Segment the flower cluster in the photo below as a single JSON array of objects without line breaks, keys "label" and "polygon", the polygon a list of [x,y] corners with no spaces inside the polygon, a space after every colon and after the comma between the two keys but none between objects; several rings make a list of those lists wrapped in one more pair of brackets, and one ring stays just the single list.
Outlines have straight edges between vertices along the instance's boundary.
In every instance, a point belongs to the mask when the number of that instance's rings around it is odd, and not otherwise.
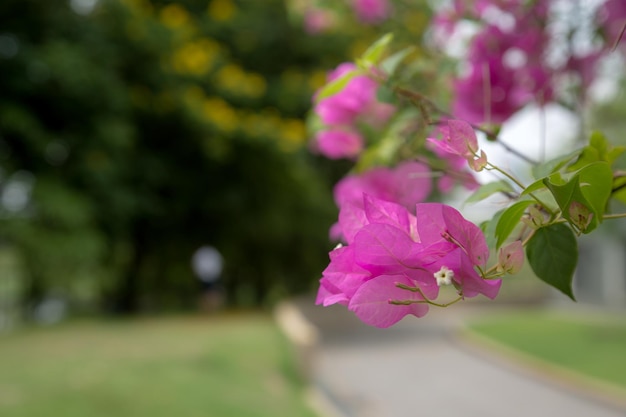
[{"label": "flower cluster", "polygon": [[340,223],[348,246],[340,246],[330,253],[331,262],[324,272],[316,302],[325,306],[337,303],[345,305],[367,324],[382,328],[391,326],[407,315],[424,316],[437,297],[441,286],[452,285],[458,290],[459,298],[472,297],[482,294],[490,298],[497,297],[501,283],[501,279],[485,280],[481,274],[485,268],[489,253],[484,235],[477,226],[465,219],[455,208],[439,203],[420,203],[416,205],[415,216],[402,206],[363,194],[362,206],[347,204],[341,208]]},{"label": "flower cluster", "polygon": [[[341,208],[348,206],[363,209],[363,193],[382,200],[399,204],[414,213],[415,204],[426,200],[432,191],[431,171],[427,165],[412,161],[406,161],[393,168],[377,167],[360,174],[352,174],[345,177],[337,183],[334,189],[334,198],[337,205],[340,209],[340,219],[331,229],[331,238],[340,241],[344,239],[341,223],[346,224],[352,221],[349,217],[355,210],[341,210]],[[349,232],[353,228],[346,228]]]},{"label": "flower cluster", "polygon": [[369,24],[377,24],[387,19],[391,11],[391,5],[389,0],[351,0],[351,4],[355,14],[360,21]]},{"label": "flower cluster", "polygon": [[[433,21],[439,39],[447,39],[455,30],[460,22],[470,20],[477,28],[477,32],[470,40],[464,63],[464,71],[452,82],[455,96],[452,108],[455,117],[474,123],[501,124],[529,103],[544,104],[556,99],[555,93],[557,84],[573,74],[581,87],[587,88],[595,77],[597,63],[607,50],[607,44],[581,50],[554,45],[559,42],[566,44],[566,40],[556,38],[552,27],[551,14],[553,2],[546,0],[523,1],[519,0],[455,0],[452,8],[443,8]],[[616,39],[624,21],[626,10],[620,0],[609,0],[599,11],[604,20],[599,23],[605,27],[608,38]],[[561,58],[556,60],[553,52],[560,49]]]},{"label": "flower cluster", "polygon": [[[364,148],[365,142],[359,128],[359,124],[366,124],[374,128],[378,127],[385,123],[393,113],[394,107],[389,104],[379,102],[376,97],[377,83],[367,75],[354,75],[340,92],[320,100],[315,104],[314,111],[319,117],[325,127],[314,136],[313,149],[331,159],[352,158],[357,157]],[[328,75],[328,82],[336,80],[343,76],[348,76],[350,72],[357,71],[356,65],[350,63],[343,63]]]},{"label": "flower cluster", "polygon": [[[603,220],[626,217],[626,213],[614,214],[606,212],[612,198],[626,204],[626,194],[619,193],[626,185],[617,157],[626,151],[625,147],[612,146],[601,133],[593,134],[586,147],[551,161],[536,161],[499,139],[501,124],[530,103],[541,105],[557,101],[575,110],[586,100],[585,92],[595,78],[596,65],[609,49],[616,47],[626,28],[626,9],[622,0],[607,0],[596,9],[588,8],[590,42],[581,50],[567,43],[582,29],[570,18],[560,19],[551,0],[452,0],[452,7],[440,9],[434,20],[435,40],[449,38],[462,22],[471,22],[475,31],[469,38],[467,54],[461,61],[460,71],[448,85],[452,87],[451,109],[442,109],[422,76],[434,76],[429,67],[402,63],[414,50],[408,47],[389,55],[386,49],[393,36],[385,34],[358,59],[359,66],[343,64],[329,76],[331,83],[320,92],[314,110],[324,128],[315,132],[314,149],[330,158],[349,158],[356,162],[354,170],[335,185],[334,197],[339,209],[338,221],[331,228],[331,238],[343,243],[330,252],[330,263],[323,273],[316,302],[323,305],[343,304],[367,324],[387,328],[408,315],[423,317],[431,306],[445,307],[467,297],[482,295],[494,299],[498,294],[503,276],[519,272],[526,258],[536,276],[574,300],[572,284],[578,257],[576,237],[594,231]],[[483,170],[491,171],[499,180],[482,185],[467,201],[478,202],[498,193],[507,203],[479,228],[451,206],[428,199],[443,198],[458,184],[470,190],[480,187],[473,174]],[[532,166],[533,181],[528,185],[490,159],[481,148],[476,130]],[[441,286],[454,288],[458,296],[449,302],[439,302]],[[395,104],[381,104],[375,99],[379,83],[383,85],[381,95]],[[498,260],[486,266],[491,250]],[[440,193],[433,192],[434,178]]]},{"label": "flower cluster", "polygon": [[460,120],[448,120],[446,126],[440,127],[440,131],[443,131],[441,140],[433,138],[428,138],[427,141],[435,147],[435,151],[442,155],[459,158],[467,162],[470,168],[477,172],[481,171],[487,164],[487,158],[485,153],[481,150],[479,155],[478,141],[473,128],[467,122]]}]

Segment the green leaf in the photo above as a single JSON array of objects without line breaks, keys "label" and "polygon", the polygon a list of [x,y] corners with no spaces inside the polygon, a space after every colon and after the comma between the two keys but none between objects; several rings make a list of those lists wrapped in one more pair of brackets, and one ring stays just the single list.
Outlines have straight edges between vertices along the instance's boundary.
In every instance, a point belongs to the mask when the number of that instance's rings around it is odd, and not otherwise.
[{"label": "green leaf", "polygon": [[575,299],[572,289],[572,283],[574,274],[578,259],[578,251],[577,242],[573,232],[569,227],[561,223],[557,223],[538,229],[529,241],[526,247],[526,253],[530,265],[537,277],[565,294],[575,301]]},{"label": "green leaf", "polygon": [[612,197],[616,199],[626,205],[626,176],[615,176],[613,184],[613,189],[618,191],[612,192]]},{"label": "green leaf", "polygon": [[357,63],[361,68],[367,69],[373,66],[378,65],[386,49],[393,39],[393,34],[389,33],[384,35],[371,45],[360,58]]},{"label": "green leaf", "polygon": [[581,154],[582,150],[579,149],[567,154],[538,165],[532,168],[533,177],[537,179],[542,179],[547,176],[552,174],[560,169],[566,165],[570,161]]},{"label": "green leaf", "polygon": [[525,211],[530,205],[534,204],[534,201],[530,200],[522,200],[510,206],[503,212],[498,221],[496,226],[495,233],[497,240],[496,245],[496,249],[500,247],[514,230],[516,226],[520,224],[520,220]]},{"label": "green leaf", "polygon": [[410,46],[399,51],[386,58],[381,62],[380,67],[387,75],[392,76],[395,72],[398,67],[406,57],[415,51],[417,48]]},{"label": "green leaf", "polygon": [[389,134],[382,138],[382,139],[368,147],[361,155],[355,167],[356,172],[363,172],[375,166],[391,164],[396,154],[398,149],[403,143],[403,139],[400,136]]},{"label": "green leaf", "polygon": [[565,218],[573,225],[585,234],[594,230],[602,221],[606,206],[611,193],[613,179],[611,170],[607,162],[597,162],[588,165],[581,169],[566,182],[557,172],[544,180],[545,185],[550,189]]},{"label": "green leaf", "polygon": [[577,161],[569,167],[569,171],[575,171],[595,162],[607,162],[609,166],[613,164],[618,157],[626,150],[623,146],[613,147],[603,133],[597,131],[593,131],[590,137],[589,145],[584,148],[583,149]]},{"label": "green leaf", "polygon": [[615,161],[618,157],[619,157],[626,151],[626,147],[622,146],[616,146],[609,150],[607,154],[607,163],[608,161],[611,166]]},{"label": "green leaf", "polygon": [[496,235],[496,227],[502,214],[504,213],[505,209],[495,212],[495,215],[488,221],[481,223],[481,229],[483,230],[490,252],[496,249],[497,240]]},{"label": "green leaf", "polygon": [[385,85],[380,85],[377,89],[376,95],[377,101],[385,103],[394,103],[395,99],[395,95],[394,90]]},{"label": "green leaf", "polygon": [[361,74],[361,72],[357,70],[352,70],[335,79],[329,83],[324,86],[319,92],[316,97],[316,102],[318,102],[325,98],[329,97],[339,92],[356,76]]},{"label": "green leaf", "polygon": [[587,166],[579,171],[581,189],[582,193],[590,204],[593,211],[596,215],[599,222],[601,222],[607,206],[608,200],[611,194],[613,179],[613,173],[608,163],[600,162]]},{"label": "green leaf", "polygon": [[546,188],[546,186],[544,182],[545,178],[546,177],[539,179],[528,186],[522,191],[521,195],[528,195],[542,189]]},{"label": "green leaf", "polygon": [[481,185],[471,196],[467,198],[466,203],[472,203],[481,201],[485,199],[494,194],[501,192],[505,193],[509,193],[514,191],[508,182],[504,181],[498,181]]}]

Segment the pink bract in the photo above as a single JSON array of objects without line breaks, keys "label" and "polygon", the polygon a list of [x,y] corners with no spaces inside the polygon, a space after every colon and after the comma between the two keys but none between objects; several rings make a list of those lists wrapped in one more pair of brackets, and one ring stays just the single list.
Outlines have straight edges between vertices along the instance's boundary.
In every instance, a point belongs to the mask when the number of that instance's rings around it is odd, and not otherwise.
[{"label": "pink bract", "polygon": [[[376,94],[377,84],[371,79],[362,75],[357,75],[351,79],[343,89],[334,95],[325,98],[319,101],[313,110],[320,116],[323,123],[331,125],[352,124],[361,113],[365,112],[376,98]],[[333,73],[330,78],[333,79],[338,74],[342,75],[346,72],[344,67]]]},{"label": "pink bract", "polygon": [[349,240],[355,234],[354,230],[361,224],[364,214],[363,195],[366,194],[382,200],[399,204],[412,211],[417,203],[424,201],[430,194],[432,190],[432,182],[429,167],[417,162],[409,161],[400,164],[394,168],[378,167],[364,173],[349,175],[337,183],[334,189],[334,196],[336,204],[340,208],[338,228],[342,233],[344,238]]},{"label": "pink bract", "polygon": [[353,8],[359,20],[365,23],[378,23],[387,19],[391,10],[391,6],[388,0],[352,0]]},{"label": "pink bract", "polygon": [[348,130],[325,130],[317,133],[313,145],[314,150],[331,159],[350,158],[354,158],[360,154],[364,146],[363,138],[356,132]]},{"label": "pink bract", "polygon": [[[326,305],[338,303],[345,305],[366,323],[378,327],[389,327],[407,315],[424,316],[428,310],[428,305],[424,303],[424,297],[433,300],[437,298],[439,290],[434,274],[444,268],[453,272],[453,284],[463,297],[473,297],[482,294],[490,298],[496,297],[501,284],[500,280],[485,280],[476,272],[476,267],[484,268],[489,252],[484,236],[478,227],[465,219],[455,208],[438,203],[417,203],[415,217],[402,205],[363,195],[363,215],[359,217],[358,225],[348,245],[334,250],[330,253],[331,262],[321,278],[316,303]],[[399,288],[398,284],[420,290],[410,291]],[[393,302],[408,302],[410,305],[397,305]]]}]

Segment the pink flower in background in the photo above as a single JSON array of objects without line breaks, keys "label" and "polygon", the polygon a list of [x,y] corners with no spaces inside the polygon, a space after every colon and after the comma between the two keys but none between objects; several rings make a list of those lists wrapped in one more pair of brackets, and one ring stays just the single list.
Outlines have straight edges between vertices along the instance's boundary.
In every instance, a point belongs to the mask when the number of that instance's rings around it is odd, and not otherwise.
[{"label": "pink flower in background", "polygon": [[[606,35],[608,48],[612,48],[616,41],[618,40],[623,28],[626,23],[626,2],[623,0],[607,0],[600,8],[598,16],[599,15],[600,24]],[[619,44],[619,46],[622,51],[626,51],[626,35],[622,35],[622,38]]]},{"label": "pink flower in background", "polygon": [[[378,85],[374,80],[364,75],[354,75],[339,92],[328,97],[323,98],[316,103],[313,110],[319,117],[325,128],[315,136],[313,148],[330,158],[339,158],[343,157],[352,158],[357,156],[363,146],[363,140],[359,131],[359,126],[364,123],[378,130],[394,113],[395,107],[389,104],[378,102],[376,96]],[[353,63],[345,63],[340,65],[328,75],[328,82],[333,81],[357,69]],[[331,144],[332,140],[339,141],[336,145]],[[357,148],[359,152],[353,153]],[[359,143],[359,147],[355,146]]]},{"label": "pink flower in background", "polygon": [[376,95],[377,84],[371,79],[365,76],[360,75],[352,78],[344,88],[339,92],[318,102],[314,110],[320,117],[323,123],[331,125],[336,124],[352,124],[360,114],[365,112],[375,99]]},{"label": "pink flower in background", "polygon": [[441,192],[446,193],[450,192],[457,183],[469,190],[476,190],[480,185],[472,173],[473,172],[467,171],[468,160],[456,152],[449,151],[443,146],[438,145],[445,138],[449,136],[449,128],[445,125],[439,125],[431,134],[432,138],[427,138],[426,144],[440,159],[443,162],[447,165],[443,170],[442,174],[437,181],[437,187]]},{"label": "pink flower in background", "polygon": [[322,33],[332,28],[336,25],[336,21],[334,13],[328,10],[313,8],[309,8],[304,13],[304,27],[306,32],[310,34],[317,34]]},{"label": "pink flower in background", "polygon": [[483,150],[478,156],[479,149],[476,135],[473,128],[466,122],[459,120],[448,120],[447,125],[439,128],[443,133],[443,139],[426,138],[428,142],[441,152],[459,156],[467,161],[471,169],[478,172],[486,166],[487,162],[486,156]]},{"label": "pink flower in background", "polygon": [[348,130],[338,130],[324,130],[317,133],[313,142],[314,150],[331,159],[350,158],[354,158],[360,154],[364,146],[364,141],[360,134],[354,131]]},{"label": "pink flower in background", "polygon": [[[365,115],[369,116],[371,112],[376,115],[378,119],[384,122],[390,115],[394,107],[384,103],[379,103],[376,99],[376,93],[378,85],[374,80],[364,75],[356,75],[351,79],[341,91],[329,97],[322,99],[315,105],[314,110],[320,117],[323,123],[330,125],[349,124],[353,124],[359,116]],[[351,71],[356,70],[356,66],[351,63],[345,63],[340,65],[337,69],[329,74],[328,81],[333,81]]]},{"label": "pink flower in background", "polygon": [[[422,302],[425,296],[432,301],[438,296],[440,285],[452,285],[465,297],[473,297],[481,294],[494,299],[499,291],[501,280],[485,281],[475,270],[476,266],[485,267],[489,252],[484,236],[478,227],[465,219],[455,208],[438,203],[417,203],[415,216],[401,205],[374,198],[364,194],[361,224],[354,230],[347,246],[338,248],[330,253],[331,262],[321,278],[316,303],[326,305],[338,303],[345,305],[367,324],[379,327],[389,327],[410,313],[420,318],[428,312],[428,305]],[[420,290],[410,291],[399,288],[398,284]],[[409,305],[394,305],[394,301],[409,302]]]},{"label": "pink flower in background", "polygon": [[468,59],[469,69],[468,74],[454,81],[455,97],[453,105],[453,112],[456,117],[474,123],[502,123],[527,104],[534,101],[544,103],[552,98],[551,72],[543,63],[544,50],[546,39],[535,27],[518,27],[506,32],[495,25],[486,25],[482,31],[472,38]]},{"label": "pink flower in background", "polygon": [[375,24],[386,20],[389,16],[391,10],[391,6],[388,0],[352,0],[352,6],[359,20],[365,23]]},{"label": "pink flower in background", "polygon": [[415,204],[426,200],[432,190],[432,182],[430,169],[424,164],[411,161],[407,161],[393,168],[379,167],[360,174],[354,174],[345,177],[337,183],[334,189],[334,198],[337,205],[340,209],[339,223],[331,228],[331,239],[340,240],[353,236],[354,224],[359,225],[359,218],[364,216],[363,211],[363,195],[366,194],[379,199],[400,204],[412,212],[415,208]]}]

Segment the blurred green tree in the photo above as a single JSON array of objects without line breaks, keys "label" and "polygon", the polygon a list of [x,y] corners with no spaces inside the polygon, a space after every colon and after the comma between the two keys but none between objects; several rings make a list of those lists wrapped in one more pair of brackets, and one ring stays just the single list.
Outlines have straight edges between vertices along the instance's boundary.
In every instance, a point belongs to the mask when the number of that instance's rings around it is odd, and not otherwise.
[{"label": "blurred green tree", "polygon": [[149,1],[145,0],[4,0],[0,5],[0,71],[0,165],[1,171],[0,216],[3,241],[18,248],[24,266],[23,305],[30,308],[52,292],[122,312],[190,307],[197,296],[198,285],[190,266],[191,255],[198,246],[209,243],[223,252],[226,268],[222,279],[232,302],[259,305],[276,297],[308,289],[327,260],[327,230],[335,215],[329,188],[347,166],[327,163],[306,153],[303,118],[309,107],[312,91],[323,82],[324,71],[345,59],[354,37],[337,32],[312,38],[289,23],[282,0]]}]

